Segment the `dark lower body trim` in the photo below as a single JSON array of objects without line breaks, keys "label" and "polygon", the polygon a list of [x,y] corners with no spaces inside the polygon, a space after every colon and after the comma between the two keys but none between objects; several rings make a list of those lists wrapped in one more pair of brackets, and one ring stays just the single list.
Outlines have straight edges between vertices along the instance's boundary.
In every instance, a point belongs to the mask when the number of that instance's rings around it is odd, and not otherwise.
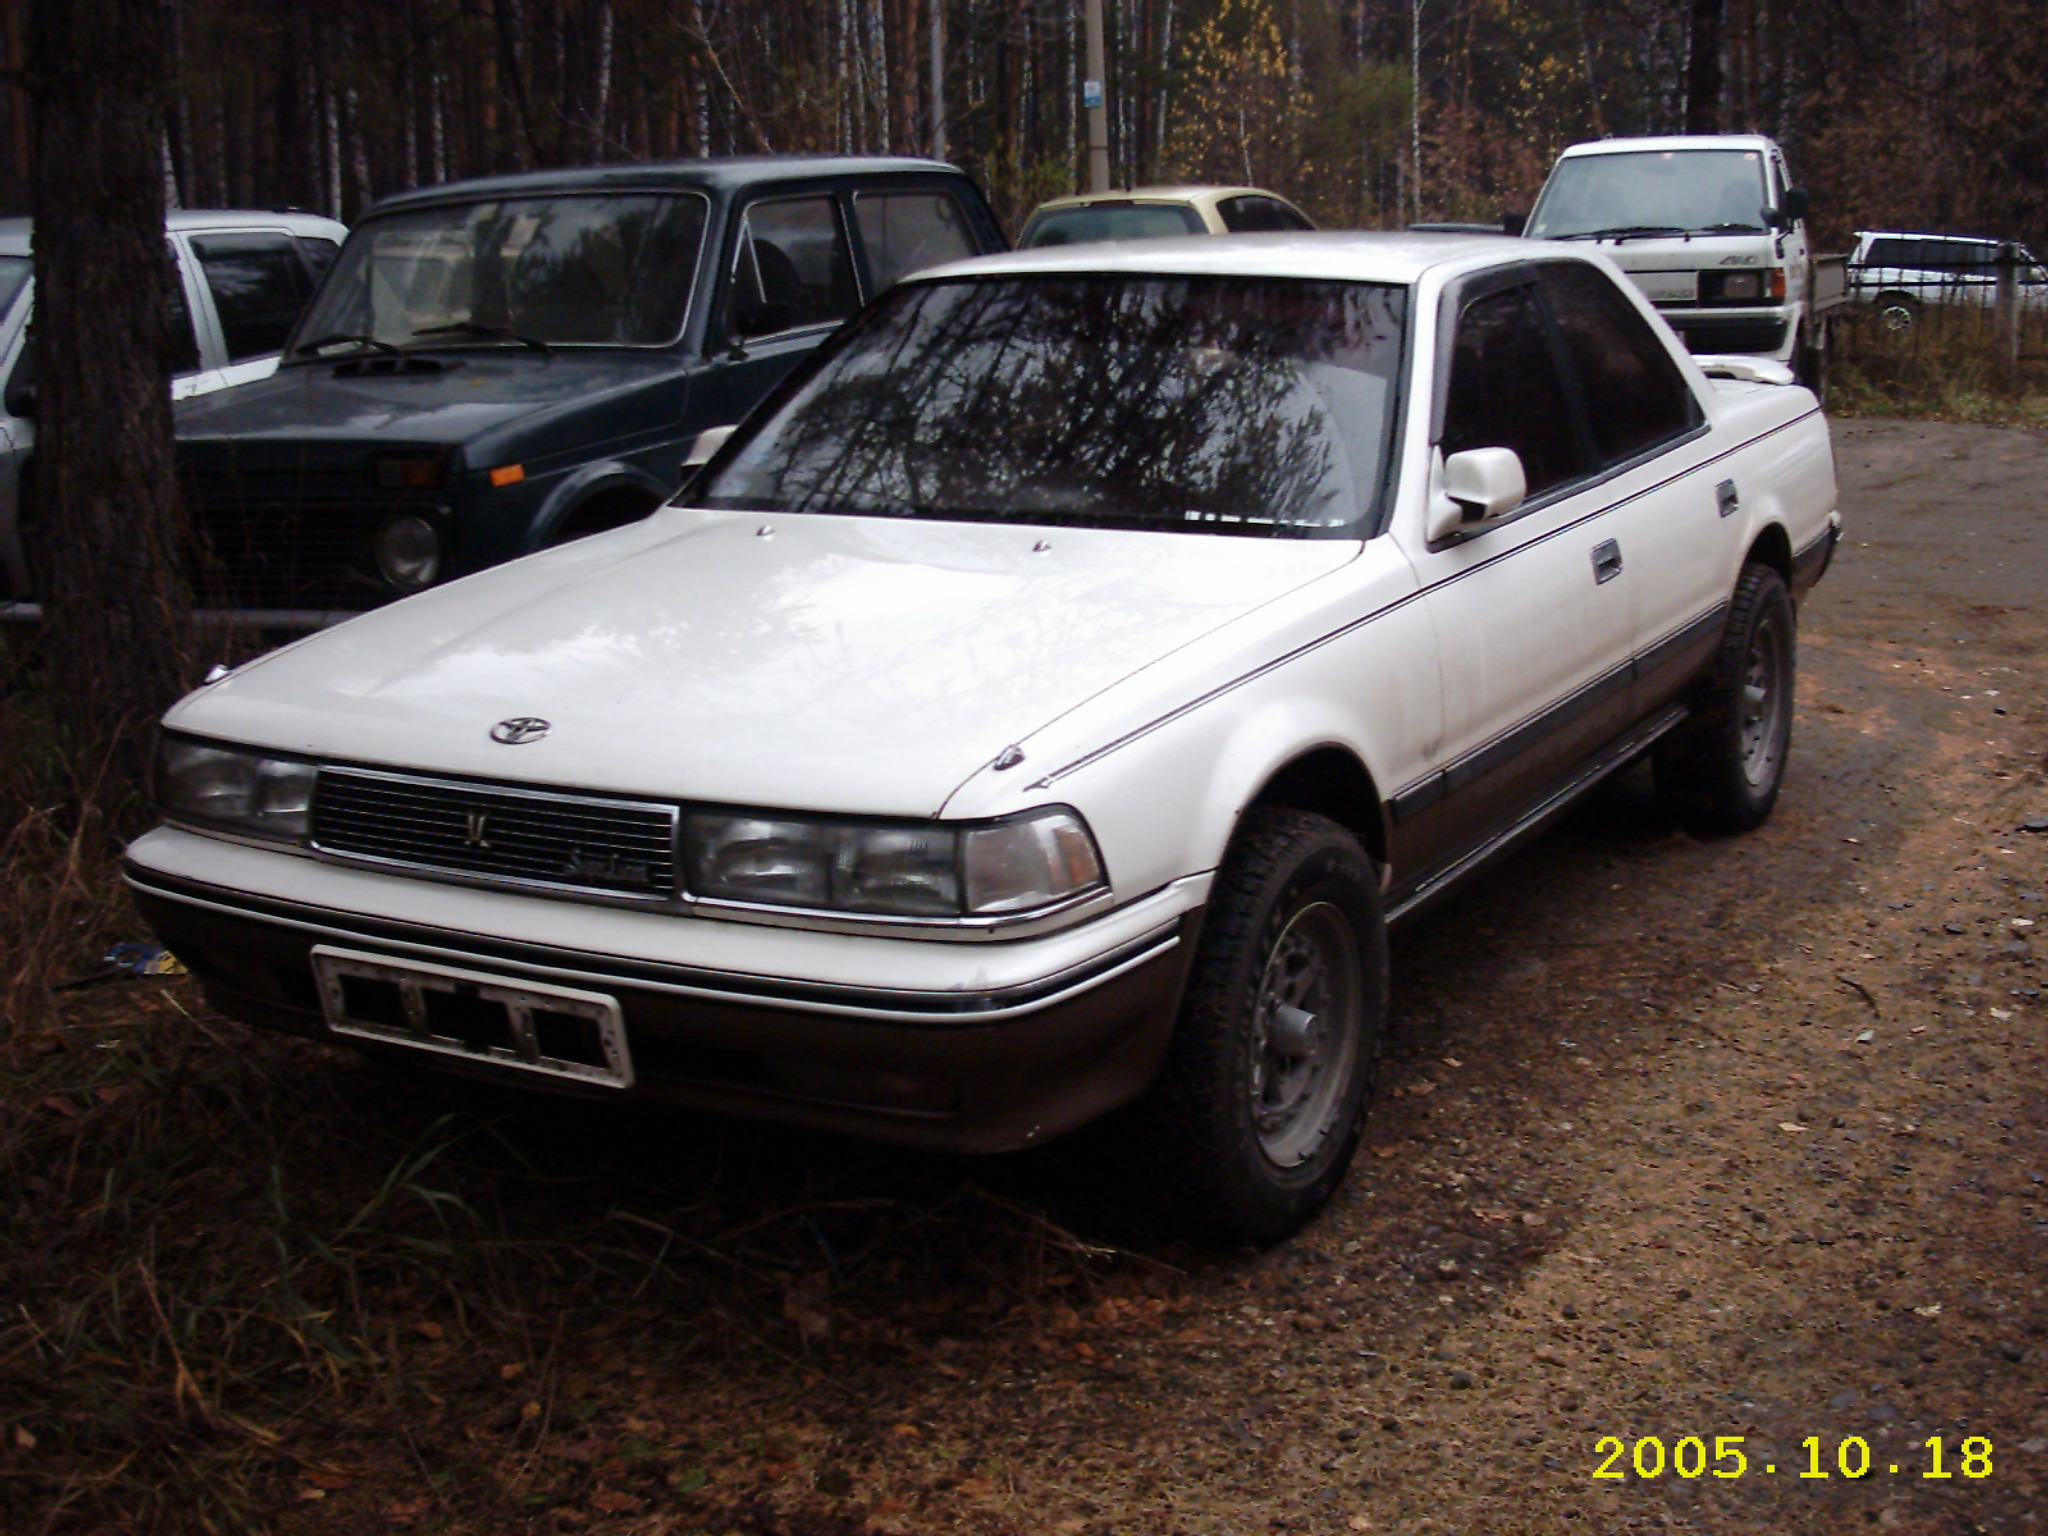
[{"label": "dark lower body trim", "polygon": [[[220,1012],[258,1026],[341,1043],[463,1075],[577,1096],[652,1100],[944,1151],[993,1152],[1030,1145],[1070,1130],[1143,1093],[1156,1073],[1172,1028],[1199,914],[1077,970],[1023,988],[978,995],[903,993],[796,985],[488,939],[256,898],[130,866],[129,881],[146,920],[199,979]],[[316,944],[336,942],[395,961],[434,960],[519,981],[567,982],[617,999],[632,1053],[636,1083],[626,1089],[521,1075],[494,1064],[332,1035],[325,1022],[309,955]]]}]

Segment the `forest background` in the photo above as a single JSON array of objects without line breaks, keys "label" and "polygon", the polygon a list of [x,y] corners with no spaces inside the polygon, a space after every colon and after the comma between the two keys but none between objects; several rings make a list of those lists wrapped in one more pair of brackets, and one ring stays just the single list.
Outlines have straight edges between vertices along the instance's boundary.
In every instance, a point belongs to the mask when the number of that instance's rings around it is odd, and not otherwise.
[{"label": "forest background", "polygon": [[[1581,138],[1685,131],[1763,131],[1781,140],[1814,198],[1823,247],[1841,248],[1854,228],[1903,227],[2048,241],[2048,37],[2036,5],[1997,0],[1104,0],[1112,173],[1116,185],[1181,180],[1252,182],[1289,195],[1329,227],[1393,227],[1412,220],[1488,219],[1529,205],[1555,152]],[[175,206],[299,206],[352,220],[383,194],[456,177],[557,165],[752,152],[944,153],[979,178],[1012,232],[1036,201],[1078,188],[1085,166],[1082,0],[264,0],[166,0],[172,14],[164,173]],[[28,110],[21,82],[26,0],[0,0],[0,212],[30,212]]]}]

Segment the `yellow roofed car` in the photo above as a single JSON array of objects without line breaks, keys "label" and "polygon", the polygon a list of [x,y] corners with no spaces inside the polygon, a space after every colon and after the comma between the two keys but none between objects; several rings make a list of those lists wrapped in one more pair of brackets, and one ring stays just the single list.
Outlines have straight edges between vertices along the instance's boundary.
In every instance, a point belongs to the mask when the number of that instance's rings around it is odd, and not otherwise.
[{"label": "yellow roofed car", "polygon": [[1152,239],[1184,235],[1313,230],[1317,226],[1289,202],[1269,192],[1244,186],[1171,186],[1085,194],[1048,200],[1032,212],[1017,243],[1019,250],[1086,242]]}]

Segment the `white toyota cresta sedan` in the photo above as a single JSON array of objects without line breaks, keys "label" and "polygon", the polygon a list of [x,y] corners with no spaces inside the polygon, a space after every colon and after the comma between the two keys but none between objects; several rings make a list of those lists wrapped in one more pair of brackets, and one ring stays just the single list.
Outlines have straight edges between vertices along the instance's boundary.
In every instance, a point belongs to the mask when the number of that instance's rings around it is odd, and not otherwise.
[{"label": "white toyota cresta sedan", "polygon": [[144,912],[226,1014],[533,1088],[765,1117],[929,1148],[994,1152],[1044,1141],[1123,1106],[1151,1179],[1187,1225],[1224,1240],[1272,1241],[1311,1216],[1342,1176],[1363,1131],[1386,1009],[1386,930],[1552,819],[1604,776],[1648,753],[1675,816],[1703,834],[1754,827],[1774,804],[1791,739],[1796,600],[1822,575],[1839,532],[1827,425],[1813,397],[1769,362],[1694,360],[1604,256],[1500,237],[1308,234],[1193,239],[976,258],[907,279],[845,328],[738,430],[679,499],[644,522],[487,571],[351,621],[209,682],[169,713],[160,772],[165,824],[131,846],[126,872]]}]

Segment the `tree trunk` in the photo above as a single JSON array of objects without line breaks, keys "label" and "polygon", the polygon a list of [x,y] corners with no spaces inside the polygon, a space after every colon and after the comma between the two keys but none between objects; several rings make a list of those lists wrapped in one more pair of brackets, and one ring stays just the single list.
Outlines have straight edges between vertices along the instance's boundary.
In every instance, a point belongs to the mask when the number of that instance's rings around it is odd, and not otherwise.
[{"label": "tree trunk", "polygon": [[1724,81],[1721,56],[1725,0],[1692,0],[1685,97],[1685,131],[1690,134],[1714,134],[1720,131],[1720,98]]},{"label": "tree trunk", "polygon": [[87,795],[116,812],[146,777],[156,720],[189,680],[191,654],[184,529],[173,470],[168,293],[175,276],[167,254],[162,160],[167,32],[161,0],[31,0],[29,77],[34,126],[35,333],[39,373],[34,478],[51,698],[69,732],[73,766]]}]

